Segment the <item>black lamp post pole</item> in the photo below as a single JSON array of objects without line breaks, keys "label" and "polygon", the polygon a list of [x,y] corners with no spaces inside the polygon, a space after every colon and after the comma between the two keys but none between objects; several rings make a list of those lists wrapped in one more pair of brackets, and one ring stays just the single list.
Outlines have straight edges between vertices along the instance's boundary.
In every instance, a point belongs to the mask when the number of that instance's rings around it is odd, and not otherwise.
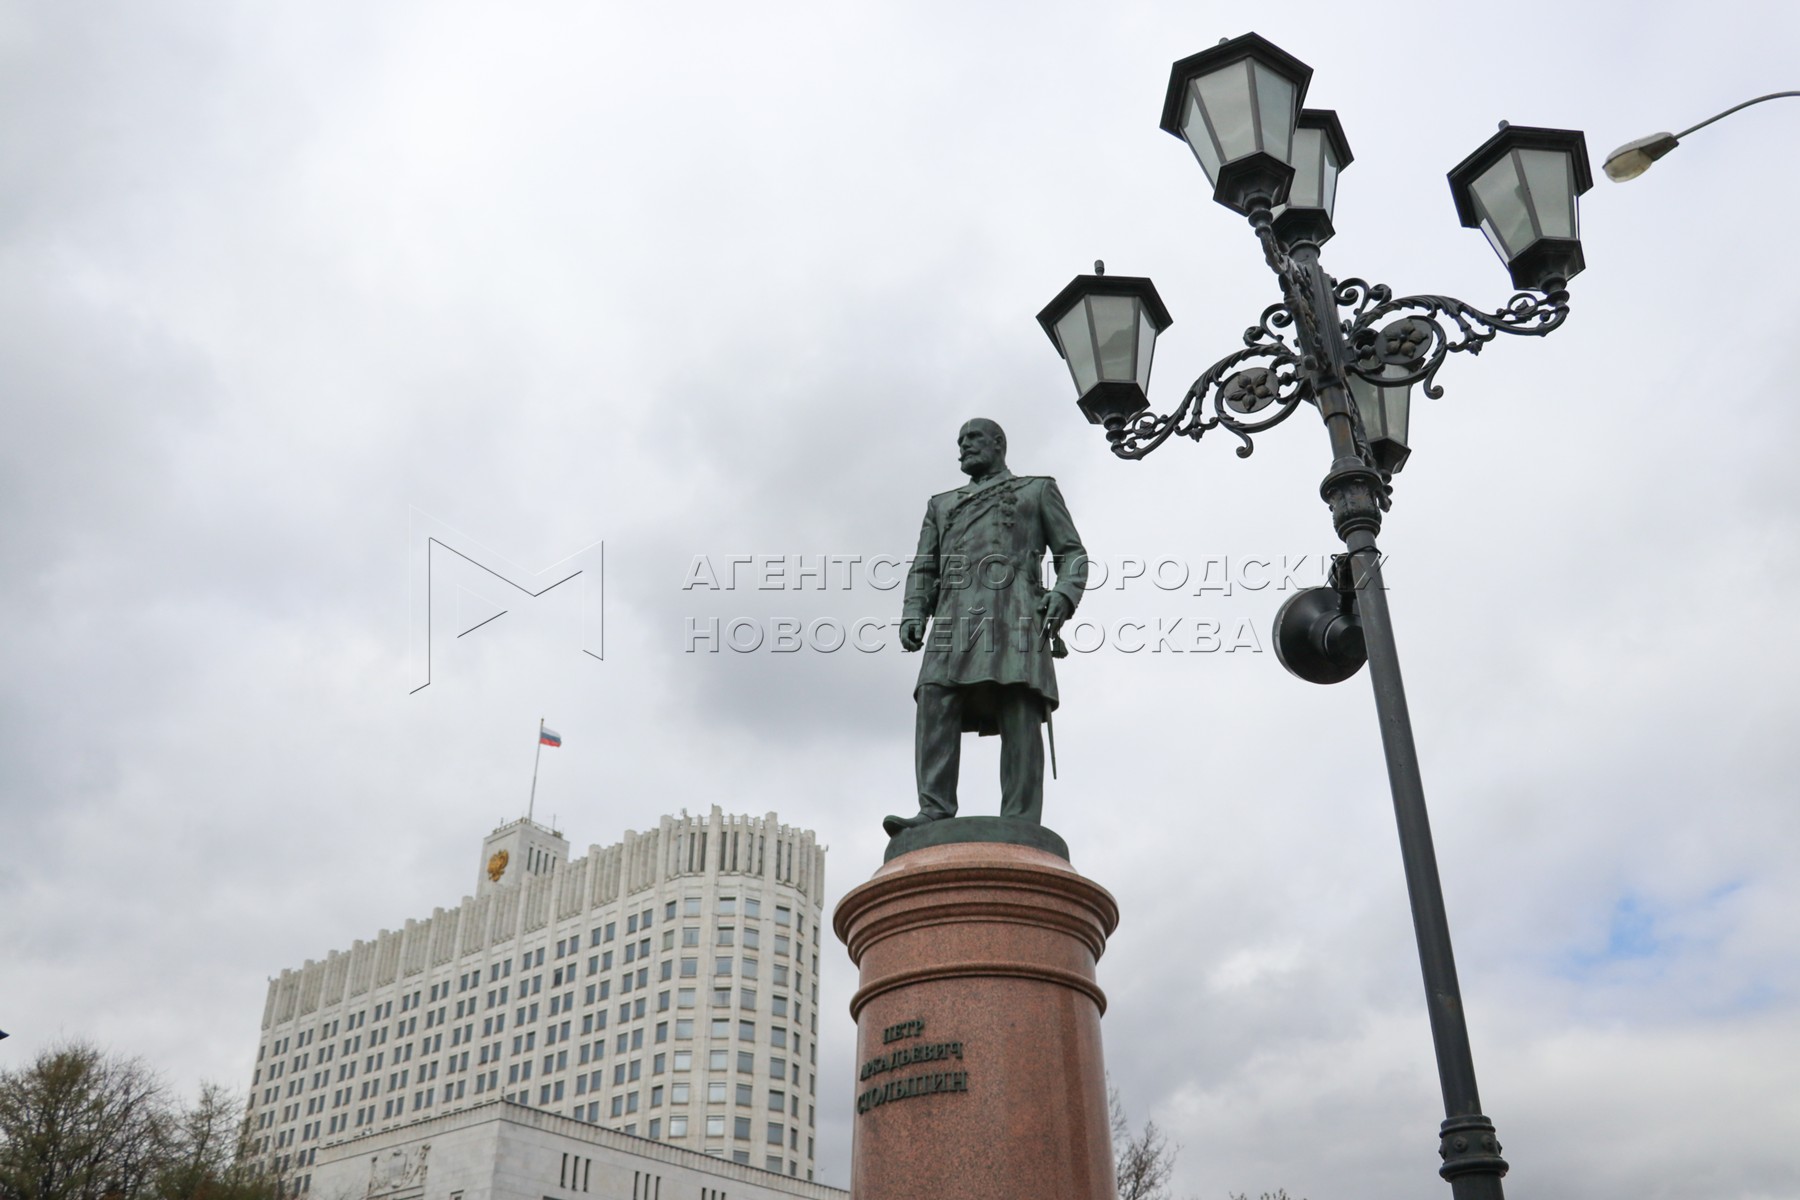
[{"label": "black lamp post pole", "polygon": [[1441,1174],[1451,1182],[1454,1200],[1499,1200],[1504,1195],[1501,1180],[1507,1169],[1491,1120],[1482,1114],[1471,1050],[1408,709],[1373,534],[1358,531],[1346,539],[1357,575],[1357,605],[1362,624],[1394,807],[1446,1118],[1440,1129]]},{"label": "black lamp post pole", "polygon": [[1304,241],[1286,248],[1292,271],[1283,273],[1265,205],[1258,205],[1249,216],[1287,292],[1301,347],[1318,361],[1316,397],[1330,440],[1334,461],[1320,489],[1347,549],[1390,784],[1446,1119],[1440,1129],[1441,1174],[1451,1183],[1454,1200],[1502,1200],[1505,1164],[1492,1123],[1482,1112],[1415,743],[1375,538],[1380,529],[1383,481],[1358,448],[1354,403],[1343,383],[1349,356],[1331,282],[1319,265],[1319,246]]},{"label": "black lamp post pole", "polygon": [[1446,1118],[1440,1130],[1441,1174],[1451,1183],[1454,1200],[1501,1200],[1506,1166],[1491,1122],[1482,1113],[1418,759],[1377,549],[1384,481],[1358,448],[1354,402],[1344,384],[1349,356],[1331,280],[1320,267],[1318,245],[1305,241],[1286,247],[1287,272],[1270,226],[1268,205],[1255,205],[1249,217],[1287,293],[1301,348],[1316,360],[1316,402],[1329,435],[1334,460],[1320,490],[1332,512],[1335,529],[1347,548],[1393,801]]}]

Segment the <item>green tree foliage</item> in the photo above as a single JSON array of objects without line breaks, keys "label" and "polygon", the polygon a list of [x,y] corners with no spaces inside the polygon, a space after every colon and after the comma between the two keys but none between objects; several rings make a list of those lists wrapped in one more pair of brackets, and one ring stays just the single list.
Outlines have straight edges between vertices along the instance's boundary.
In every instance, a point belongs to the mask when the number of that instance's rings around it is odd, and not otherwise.
[{"label": "green tree foliage", "polygon": [[227,1090],[203,1084],[197,1103],[186,1107],[172,1100],[158,1078],[140,1060],[108,1056],[88,1044],[76,1043],[45,1050],[32,1064],[0,1073],[0,1200],[273,1200],[274,1185],[257,1179],[240,1163],[241,1105]]}]

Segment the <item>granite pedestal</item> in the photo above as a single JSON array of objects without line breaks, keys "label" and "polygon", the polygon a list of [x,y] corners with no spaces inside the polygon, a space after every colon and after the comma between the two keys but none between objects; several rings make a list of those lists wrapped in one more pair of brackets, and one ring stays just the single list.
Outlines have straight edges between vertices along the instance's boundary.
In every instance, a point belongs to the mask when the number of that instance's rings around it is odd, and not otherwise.
[{"label": "granite pedestal", "polygon": [[895,839],[894,853],[869,881],[850,892],[835,910],[834,927],[861,972],[851,1007],[858,1029],[851,1193],[855,1200],[1114,1200],[1114,1182],[1100,1027],[1105,998],[1095,981],[1095,966],[1118,919],[1114,899],[1058,855],[1062,840],[1033,826],[1013,843],[957,840],[998,817],[938,822]]}]

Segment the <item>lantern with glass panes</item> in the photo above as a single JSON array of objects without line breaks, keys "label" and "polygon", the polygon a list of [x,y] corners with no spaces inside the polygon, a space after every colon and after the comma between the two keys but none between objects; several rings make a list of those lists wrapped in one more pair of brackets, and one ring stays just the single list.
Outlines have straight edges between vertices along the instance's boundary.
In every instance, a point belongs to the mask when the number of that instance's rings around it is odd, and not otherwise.
[{"label": "lantern with glass panes", "polygon": [[1096,261],[1093,275],[1078,276],[1039,313],[1037,319],[1065,359],[1079,394],[1078,405],[1091,423],[1101,424],[1109,417],[1127,417],[1146,408],[1146,397],[1156,336],[1173,323],[1149,278],[1106,276],[1103,261]]},{"label": "lantern with glass panes", "polygon": [[1117,457],[1140,460],[1174,436],[1196,439],[1220,427],[1238,439],[1240,458],[1253,453],[1255,436],[1309,405],[1326,426],[1332,458],[1321,489],[1346,552],[1335,556],[1329,584],[1292,595],[1277,614],[1273,642],[1283,666],[1307,682],[1337,683],[1369,665],[1401,840],[1446,1112],[1440,1131],[1441,1172],[1458,1200],[1500,1200],[1505,1165],[1491,1123],[1481,1112],[1376,542],[1395,476],[1409,459],[1409,405],[1415,385],[1433,400],[1443,395],[1435,377],[1450,353],[1478,351],[1500,334],[1543,336],[1560,327],[1568,314],[1567,282],[1583,269],[1577,203],[1592,182],[1581,132],[1506,125],[1448,174],[1462,224],[1481,228],[1509,271],[1517,294],[1493,312],[1435,293],[1397,296],[1387,286],[1325,273],[1320,247],[1331,238],[1338,177],[1353,159],[1335,112],[1302,107],[1313,72],[1297,59],[1252,32],[1177,62],[1171,70],[1160,126],[1186,143],[1209,179],[1215,201],[1247,218],[1282,294],[1245,333],[1243,345],[1201,372],[1172,413],[1153,413],[1146,392],[1156,336],[1172,323],[1149,279],[1095,274],[1076,277],[1037,317],[1072,371],[1084,416],[1100,426]]}]

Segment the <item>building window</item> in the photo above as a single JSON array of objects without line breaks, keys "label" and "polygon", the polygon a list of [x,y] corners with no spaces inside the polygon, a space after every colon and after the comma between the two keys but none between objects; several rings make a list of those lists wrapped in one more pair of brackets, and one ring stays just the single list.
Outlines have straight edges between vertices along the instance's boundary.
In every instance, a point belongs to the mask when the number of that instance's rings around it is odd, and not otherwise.
[{"label": "building window", "polygon": [[733,1134],[734,1140],[747,1141],[751,1138],[751,1117],[734,1117],[733,1124]]},{"label": "building window", "polygon": [[708,1115],[706,1119],[706,1136],[711,1137],[723,1137],[725,1128],[725,1117],[721,1115]]},{"label": "building window", "polygon": [[684,1115],[671,1115],[668,1120],[668,1133],[671,1138],[687,1136],[688,1131],[688,1117]]},{"label": "building window", "polygon": [[735,1102],[738,1107],[751,1107],[753,1103],[753,1089],[750,1083],[738,1083],[735,1090]]}]

